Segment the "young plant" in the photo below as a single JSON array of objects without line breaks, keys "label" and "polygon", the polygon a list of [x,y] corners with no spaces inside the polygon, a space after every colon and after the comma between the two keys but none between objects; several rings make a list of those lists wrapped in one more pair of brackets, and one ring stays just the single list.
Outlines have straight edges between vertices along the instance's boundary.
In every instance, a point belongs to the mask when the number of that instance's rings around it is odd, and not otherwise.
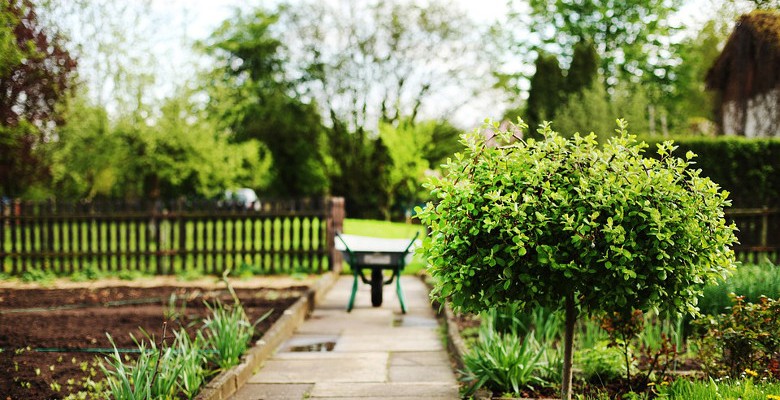
[{"label": "young plant", "polygon": [[758,374],[776,379],[780,379],[780,329],[780,302],[766,297],[761,297],[757,303],[745,303],[741,296],[733,296],[733,303],[730,313],[713,317],[708,316],[694,322],[704,331],[698,343],[699,353],[705,369],[711,376],[724,376],[736,377],[748,370],[754,371]]},{"label": "young plant", "polygon": [[232,306],[225,306],[218,300],[214,306],[206,304],[212,314],[204,322],[203,329],[206,347],[213,349],[215,353],[213,360],[220,368],[225,369],[238,364],[241,356],[246,350],[253,335],[255,326],[261,321],[269,316],[272,310],[262,316],[253,324],[249,322],[245,312],[240,303],[236,303]]},{"label": "young plant", "polygon": [[489,316],[479,328],[479,339],[472,346],[463,359],[467,380],[475,382],[470,389],[472,393],[484,386],[497,390],[519,394],[522,389],[547,383],[537,374],[543,366],[542,361],[545,351],[532,335],[520,336],[516,331],[499,332],[492,328],[493,322]]},{"label": "young plant", "polygon": [[544,140],[522,140],[516,132],[528,127],[521,123],[520,128],[502,132],[495,123],[486,134],[477,130],[462,137],[467,149],[446,164],[443,178],[432,177],[427,186],[436,200],[417,210],[421,221],[431,228],[424,247],[435,284],[434,297],[449,298],[456,309],[477,311],[516,301],[528,309],[536,305],[565,311],[565,329],[562,398],[571,399],[571,367],[574,327],[580,312],[627,313],[655,308],[693,313],[702,285],[727,275],[734,267],[734,255],[729,246],[736,242],[733,225],[726,224],[722,207],[728,206],[727,193],[690,166],[695,155],[689,152],[684,159],[673,156],[674,145],[669,141],[658,146],[658,159],[642,157],[646,146],[627,133],[625,121],[618,121],[618,134],[600,147],[593,134],[568,140],[553,132],[547,123],[540,130]]}]

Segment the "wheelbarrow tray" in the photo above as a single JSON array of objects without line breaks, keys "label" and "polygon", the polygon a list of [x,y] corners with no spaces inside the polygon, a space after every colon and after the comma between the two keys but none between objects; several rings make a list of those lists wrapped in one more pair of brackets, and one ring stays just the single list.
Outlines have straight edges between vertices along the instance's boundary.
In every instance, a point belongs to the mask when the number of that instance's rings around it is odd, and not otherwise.
[{"label": "wheelbarrow tray", "polygon": [[[335,243],[336,249],[342,252],[353,272],[353,284],[349,302],[347,308],[348,312],[352,310],[359,280],[371,285],[372,299],[372,306],[379,307],[382,303],[382,286],[396,281],[396,290],[403,314],[406,310],[400,283],[400,272],[411,259],[414,249],[419,246],[418,233],[411,239],[394,239],[342,234],[337,234],[337,239]],[[384,279],[383,270],[392,270],[392,275],[388,281]],[[363,273],[365,269],[371,269],[371,280],[367,279]]]}]

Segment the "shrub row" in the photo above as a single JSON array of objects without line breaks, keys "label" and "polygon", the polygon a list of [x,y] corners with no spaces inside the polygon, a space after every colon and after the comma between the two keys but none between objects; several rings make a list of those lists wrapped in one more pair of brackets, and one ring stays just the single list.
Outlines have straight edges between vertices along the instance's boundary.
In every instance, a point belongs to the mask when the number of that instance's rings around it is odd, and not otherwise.
[{"label": "shrub row", "polygon": [[656,144],[672,138],[678,148],[675,152],[679,157],[690,151],[698,155],[695,167],[701,169],[703,174],[731,193],[729,197],[734,208],[757,208],[765,206],[772,207],[780,206],[780,139],[750,139],[732,136],[708,137],[686,137],[682,136],[673,138],[647,137],[640,138],[650,145],[646,156],[655,155]]}]

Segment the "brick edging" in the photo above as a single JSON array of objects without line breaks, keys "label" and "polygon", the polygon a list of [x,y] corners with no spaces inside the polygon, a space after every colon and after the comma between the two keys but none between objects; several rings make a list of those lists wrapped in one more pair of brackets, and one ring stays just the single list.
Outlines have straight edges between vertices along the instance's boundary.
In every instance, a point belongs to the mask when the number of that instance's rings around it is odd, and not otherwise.
[{"label": "brick edging", "polygon": [[237,392],[259,369],[266,360],[271,357],[277,348],[286,341],[310,314],[314,307],[332,287],[338,278],[337,273],[329,272],[321,278],[300,298],[291,306],[284,311],[282,315],[247,352],[242,357],[240,364],[220,373],[202,388],[194,400],[225,400]]}]

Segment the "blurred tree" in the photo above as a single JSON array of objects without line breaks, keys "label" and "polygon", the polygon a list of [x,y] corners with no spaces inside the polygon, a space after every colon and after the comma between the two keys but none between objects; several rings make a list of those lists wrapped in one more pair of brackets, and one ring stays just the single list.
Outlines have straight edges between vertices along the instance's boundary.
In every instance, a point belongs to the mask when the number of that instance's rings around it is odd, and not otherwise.
[{"label": "blurred tree", "polygon": [[599,59],[594,45],[589,40],[581,40],[574,46],[572,60],[565,79],[565,92],[568,94],[576,94],[592,86],[599,77]]},{"label": "blurred tree", "polygon": [[528,17],[526,21],[540,38],[545,49],[574,49],[574,44],[584,39],[594,42],[600,57],[600,70],[604,74],[607,87],[611,88],[624,79],[668,86],[671,80],[669,70],[678,62],[671,36],[677,28],[669,17],[679,9],[682,0],[631,0],[627,1],[607,0],[563,1],[529,0],[532,14],[527,16],[518,12],[512,13],[515,21]]},{"label": "blurred tree", "polygon": [[527,103],[526,114],[525,120],[529,127],[530,132],[534,133],[542,122],[552,120],[557,110],[562,104],[564,100],[564,90],[565,82],[564,77],[556,56],[540,52],[535,63],[536,71],[531,79],[529,95]]},{"label": "blurred tree", "polygon": [[182,91],[161,105],[160,116],[154,124],[137,122],[131,113],[109,122],[105,108],[91,104],[83,94],[71,101],[65,113],[68,122],[59,130],[60,138],[54,145],[54,182],[59,196],[73,198],[113,197],[118,198],[171,198],[181,196],[215,197],[226,188],[241,186],[260,187],[267,185],[271,158],[264,146],[253,140],[235,144],[230,143],[226,135],[220,133],[215,123],[191,100],[188,92]]},{"label": "blurred tree", "polygon": [[615,117],[603,84],[598,80],[594,80],[592,84],[576,93],[570,94],[565,98],[564,102],[557,112],[553,129],[559,132],[565,137],[572,137],[576,132],[584,136],[592,132],[596,133],[600,141],[606,138],[614,124]]},{"label": "blurred tree", "polygon": [[239,15],[225,22],[212,36],[203,48],[217,59],[216,67],[207,75],[206,90],[209,94],[211,110],[221,119],[222,125],[231,129],[234,141],[260,140],[270,151],[274,162],[271,172],[273,177],[266,193],[282,196],[322,195],[328,191],[328,183],[325,175],[324,130],[321,117],[315,104],[303,101],[297,85],[300,81],[288,75],[282,43],[273,30],[279,16],[258,10],[250,15]]},{"label": "blurred tree", "polygon": [[437,166],[462,147],[457,141],[460,131],[447,124],[439,121],[431,120],[415,123],[408,119],[404,119],[395,124],[384,122],[379,125],[379,137],[386,148],[390,163],[386,167],[383,185],[385,197],[381,207],[383,216],[387,220],[403,216],[403,212],[423,201],[428,199],[425,191],[422,186],[423,179],[433,166]]},{"label": "blurred tree", "polygon": [[54,128],[62,122],[57,106],[62,102],[71,86],[77,62],[63,47],[61,38],[39,22],[34,5],[31,0],[4,0],[0,9],[0,96],[0,196],[34,196],[49,178],[49,166],[44,151],[44,145],[53,139]]},{"label": "blurred tree", "polygon": [[716,21],[710,20],[693,36],[687,38],[680,44],[679,53],[682,61],[675,69],[676,82],[675,87],[669,98],[671,120],[682,126],[689,126],[701,120],[715,121],[715,93],[705,91],[705,78],[707,73],[720,53],[721,47],[728,35],[719,29]]}]

